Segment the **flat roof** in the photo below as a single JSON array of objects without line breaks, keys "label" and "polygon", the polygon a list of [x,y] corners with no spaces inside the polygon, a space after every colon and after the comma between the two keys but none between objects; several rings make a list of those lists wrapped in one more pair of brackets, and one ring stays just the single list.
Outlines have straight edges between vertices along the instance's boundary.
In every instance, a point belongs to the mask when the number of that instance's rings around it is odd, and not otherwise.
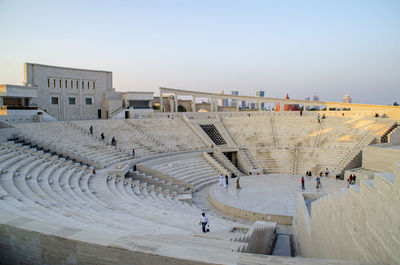
[{"label": "flat roof", "polygon": [[39,64],[35,63],[25,62],[25,64],[30,64],[35,66],[48,67],[61,69],[68,70],[75,70],[84,71],[95,72],[108,73],[112,73],[112,71],[96,70],[89,69],[75,68],[59,66],[47,65],[43,64]]}]

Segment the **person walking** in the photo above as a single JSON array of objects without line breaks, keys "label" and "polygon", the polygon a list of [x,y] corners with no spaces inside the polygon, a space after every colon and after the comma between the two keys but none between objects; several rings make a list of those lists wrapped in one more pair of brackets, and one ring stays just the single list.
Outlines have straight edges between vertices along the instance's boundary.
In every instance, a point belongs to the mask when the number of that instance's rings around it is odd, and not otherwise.
[{"label": "person walking", "polygon": [[236,189],[241,189],[241,187],[239,181],[240,177],[238,177],[236,181]]},{"label": "person walking", "polygon": [[93,126],[91,125],[89,129],[91,135],[93,135]]},{"label": "person walking", "polygon": [[135,158],[135,149],[133,149],[132,152],[132,157]]},{"label": "person walking", "polygon": [[327,167],[325,171],[325,176],[328,177],[329,173],[329,171]]},{"label": "person walking", "polygon": [[103,141],[105,138],[103,131],[101,134],[101,140]]},{"label": "person walking", "polygon": [[303,176],[302,175],[301,181],[302,189],[305,190],[305,181]]},{"label": "person walking", "polygon": [[113,137],[111,141],[111,145],[114,146],[116,146],[116,141],[114,137]]},{"label": "person walking", "polygon": [[220,174],[219,179],[219,185],[222,186],[224,185],[225,187],[224,182],[224,178],[222,174]]},{"label": "person walking", "polygon": [[206,216],[204,212],[203,211],[202,216],[200,220],[200,223],[198,224],[202,225],[202,232],[204,233],[208,232],[206,230],[206,227],[209,221],[207,216]]},{"label": "person walking", "polygon": [[316,182],[316,187],[317,189],[321,187],[320,177],[318,176],[317,175]]}]

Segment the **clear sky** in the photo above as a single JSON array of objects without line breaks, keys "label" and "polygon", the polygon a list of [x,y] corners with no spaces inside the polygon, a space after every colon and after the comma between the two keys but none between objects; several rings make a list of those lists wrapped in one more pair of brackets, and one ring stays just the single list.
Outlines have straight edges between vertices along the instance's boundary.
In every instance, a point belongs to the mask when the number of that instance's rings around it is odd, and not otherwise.
[{"label": "clear sky", "polygon": [[179,1],[38,1],[0,0],[0,83],[20,84],[23,80],[23,63],[28,62],[89,69],[108,70],[113,72],[113,85],[117,90],[158,91],[158,86],[213,92],[239,90],[241,95],[255,95],[256,90],[263,89],[268,97],[283,97],[287,93],[293,98],[301,99],[317,94],[321,100],[340,101],[344,94],[350,94],[354,102],[382,104],[389,104],[400,100],[400,0],[354,1],[347,0],[285,1],[236,1],[232,0],[196,1],[185,0]]}]

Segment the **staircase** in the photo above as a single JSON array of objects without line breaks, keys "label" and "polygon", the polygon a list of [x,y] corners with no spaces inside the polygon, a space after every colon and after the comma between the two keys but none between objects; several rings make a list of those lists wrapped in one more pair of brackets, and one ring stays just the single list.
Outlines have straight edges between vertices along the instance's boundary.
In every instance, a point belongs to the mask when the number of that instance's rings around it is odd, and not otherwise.
[{"label": "staircase", "polygon": [[294,174],[298,174],[298,165],[299,149],[296,147],[294,147],[290,152],[290,162],[292,166],[291,167],[291,173]]},{"label": "staircase", "polygon": [[134,123],[127,120],[124,120],[125,123],[137,132],[141,133],[143,135],[149,140],[162,149],[167,152],[172,152],[174,151],[163,144],[163,143],[158,140],[155,139],[150,135],[142,128]]},{"label": "staircase", "polygon": [[321,133],[321,132],[323,129],[325,122],[324,124],[324,119],[321,119],[319,125],[317,135],[316,135],[313,147],[315,148],[318,147],[320,139]]},{"label": "staircase", "polygon": [[391,134],[399,128],[399,126],[396,122],[396,124],[393,124],[388,130],[381,138],[381,143],[388,143],[388,139],[390,134]]},{"label": "staircase", "polygon": [[278,147],[279,145],[275,124],[274,118],[271,116],[270,116],[271,132],[271,133],[273,140],[274,147]]},{"label": "staircase", "polygon": [[375,137],[372,133],[373,128],[379,124],[382,118],[378,118],[369,128],[367,132],[365,133],[354,147],[346,153],[340,161],[333,170],[334,173],[338,174],[342,174],[347,167],[351,164],[358,155],[360,155],[361,151],[362,148],[368,145],[373,141]]}]

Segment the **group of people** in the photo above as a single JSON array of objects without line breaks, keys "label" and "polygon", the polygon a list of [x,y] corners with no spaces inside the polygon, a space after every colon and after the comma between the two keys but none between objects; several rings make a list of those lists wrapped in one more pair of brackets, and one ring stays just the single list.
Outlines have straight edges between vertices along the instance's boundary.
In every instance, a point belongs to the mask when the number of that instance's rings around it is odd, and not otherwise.
[{"label": "group of people", "polygon": [[[114,136],[113,138],[112,136],[111,145],[116,147],[117,146],[117,142]],[[89,129],[90,134],[93,135],[93,126],[91,125]],[[105,137],[104,133],[102,132],[100,136],[102,141],[104,141]]]},{"label": "group of people", "polygon": [[[321,177],[325,174],[326,178],[327,176],[328,178],[329,172],[328,168],[326,168],[325,172],[320,172],[320,173],[316,178],[316,187],[317,189],[321,187],[322,187],[321,181]],[[301,184],[302,190],[305,190],[305,180],[303,175],[301,178]],[[307,171],[305,175],[308,176],[312,176],[312,171]]]},{"label": "group of people", "polygon": [[[321,121],[321,117],[319,113],[318,114],[317,119],[319,124]],[[326,117],[324,113],[322,116],[322,119],[325,119]]]},{"label": "group of people", "polygon": [[[221,174],[219,177],[219,185],[225,187],[223,188],[227,188],[227,187],[229,183],[229,179],[228,175],[225,175],[225,177]],[[234,176],[236,175],[233,172],[231,178],[235,178],[237,177],[236,184],[236,189],[241,189],[240,182],[240,177]]]},{"label": "group of people", "polygon": [[351,185],[356,183],[356,178],[355,174],[351,174],[347,180],[350,186]]}]

